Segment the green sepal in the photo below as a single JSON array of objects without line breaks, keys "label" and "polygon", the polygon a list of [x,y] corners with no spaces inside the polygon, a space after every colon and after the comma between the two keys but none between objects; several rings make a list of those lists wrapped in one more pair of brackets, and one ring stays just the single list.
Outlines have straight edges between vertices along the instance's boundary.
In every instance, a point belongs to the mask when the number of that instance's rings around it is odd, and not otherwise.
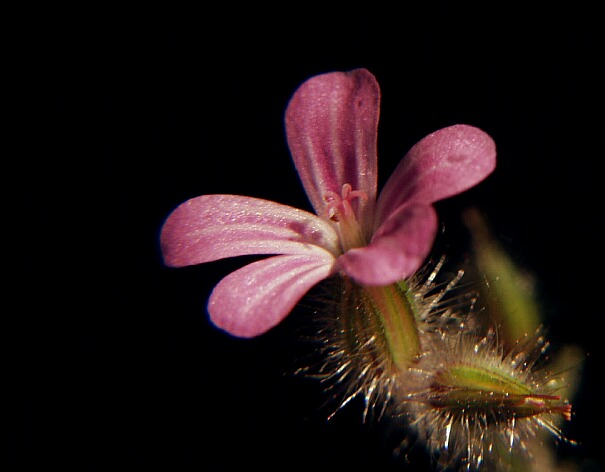
[{"label": "green sepal", "polygon": [[545,413],[557,413],[562,415],[565,419],[569,419],[571,414],[571,405],[560,397],[555,395],[549,395],[533,392],[527,385],[505,373],[473,365],[460,364],[449,367],[438,372],[434,378],[427,399],[428,403],[437,408],[445,408],[452,412],[474,412],[486,417],[494,419],[521,418],[533,416]]}]

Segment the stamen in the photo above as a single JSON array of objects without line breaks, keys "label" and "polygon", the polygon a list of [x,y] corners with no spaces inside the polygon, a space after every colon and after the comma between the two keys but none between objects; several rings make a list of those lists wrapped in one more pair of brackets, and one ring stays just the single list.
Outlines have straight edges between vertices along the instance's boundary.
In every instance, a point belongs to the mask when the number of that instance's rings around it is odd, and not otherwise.
[{"label": "stamen", "polygon": [[338,228],[341,238],[341,245],[344,251],[365,245],[365,241],[358,221],[351,203],[353,199],[359,199],[365,202],[368,198],[367,193],[361,190],[353,190],[351,184],[347,183],[343,185],[340,194],[332,190],[325,192],[324,199],[327,204],[325,210],[325,217],[338,224]]},{"label": "stamen", "polygon": [[336,222],[338,222],[344,217],[349,217],[353,216],[351,201],[356,198],[366,202],[368,198],[367,192],[360,190],[353,190],[351,185],[347,183],[343,185],[340,196],[337,192],[329,190],[324,196],[324,199],[328,204],[326,208],[326,216]]}]

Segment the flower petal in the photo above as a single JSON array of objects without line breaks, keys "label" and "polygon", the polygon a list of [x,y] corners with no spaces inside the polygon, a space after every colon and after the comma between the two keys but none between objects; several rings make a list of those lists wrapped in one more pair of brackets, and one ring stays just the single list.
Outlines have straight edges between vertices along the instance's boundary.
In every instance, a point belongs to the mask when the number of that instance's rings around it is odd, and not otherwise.
[{"label": "flower petal", "polygon": [[349,182],[354,190],[361,190],[367,193],[370,207],[375,202],[377,181],[377,161],[376,146],[380,99],[380,89],[374,76],[366,69],[358,69],[348,72],[336,72],[315,76],[303,83],[292,97],[287,108],[285,118],[287,139],[294,162],[308,196],[317,214],[323,216],[325,205],[324,197],[329,190],[340,194],[343,185]]},{"label": "flower petal", "polygon": [[342,270],[358,282],[365,285],[387,285],[406,278],[413,274],[422,264],[430,252],[437,230],[438,222],[436,213],[433,207],[429,205],[414,205],[402,207],[378,228],[371,243],[364,247],[352,249],[337,259],[337,267]]},{"label": "flower petal", "polygon": [[266,200],[234,195],[204,195],[186,201],[174,210],[163,225],[160,237],[161,247],[165,263],[170,266],[179,267],[207,262],[223,258],[244,255],[267,254],[319,254],[323,257],[334,257],[327,253],[339,254],[338,236],[330,223],[309,212]]},{"label": "flower petal", "polygon": [[296,304],[309,289],[332,273],[333,259],[314,254],[310,255],[295,255],[277,256],[252,263],[228,275],[214,288],[208,303],[208,309],[211,319],[216,326],[238,337],[253,337],[264,333],[284,319]]},{"label": "flower petal", "polygon": [[379,225],[384,221],[404,203],[429,204],[462,192],[474,186],[485,178],[494,170],[496,162],[496,151],[495,144],[491,137],[480,129],[466,125],[455,125],[432,133],[413,146],[400,163],[385,185],[378,199],[375,226]]}]

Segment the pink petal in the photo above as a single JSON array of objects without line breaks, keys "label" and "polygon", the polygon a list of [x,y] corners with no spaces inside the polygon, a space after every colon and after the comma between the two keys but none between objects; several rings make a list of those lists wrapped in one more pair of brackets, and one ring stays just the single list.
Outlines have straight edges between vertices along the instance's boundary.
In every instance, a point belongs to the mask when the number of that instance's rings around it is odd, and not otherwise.
[{"label": "pink petal", "polygon": [[377,176],[377,161],[376,146],[380,99],[380,89],[374,76],[364,68],[347,72],[336,72],[315,76],[303,83],[290,100],[285,117],[287,138],[294,162],[309,198],[317,214],[322,216],[325,208],[324,197],[329,190],[340,194],[343,185],[349,182],[354,190],[364,190],[369,197],[367,202],[372,206],[376,196]]},{"label": "pink petal", "polygon": [[265,200],[233,195],[205,195],[188,200],[175,209],[167,219],[161,231],[160,242],[165,263],[170,266],[179,267],[207,262],[223,258],[243,255],[266,254],[319,254],[323,257],[332,257],[327,252],[337,255],[340,251],[338,237],[330,223],[311,213],[288,206]]},{"label": "pink petal", "polygon": [[299,255],[277,256],[252,263],[228,275],[214,289],[207,304],[210,317],[216,326],[236,336],[248,338],[262,334],[276,325],[287,316],[296,304],[311,287],[331,274],[333,259],[314,255]]},{"label": "pink petal", "polygon": [[337,263],[338,267],[358,282],[365,285],[386,285],[405,279],[414,273],[423,263],[430,251],[437,231],[438,222],[436,213],[433,207],[429,205],[402,206],[396,213],[378,228],[371,243],[367,246],[353,249],[338,258]]},{"label": "pink petal", "polygon": [[462,192],[474,186],[484,179],[494,170],[496,162],[496,151],[495,144],[491,137],[480,129],[466,125],[455,125],[432,133],[413,146],[400,163],[385,185],[378,199],[375,225],[379,225],[403,203],[429,204]]}]

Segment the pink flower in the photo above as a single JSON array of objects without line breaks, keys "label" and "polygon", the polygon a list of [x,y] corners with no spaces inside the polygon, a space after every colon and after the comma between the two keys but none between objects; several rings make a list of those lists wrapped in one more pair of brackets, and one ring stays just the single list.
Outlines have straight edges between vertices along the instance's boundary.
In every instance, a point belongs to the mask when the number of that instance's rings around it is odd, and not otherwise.
[{"label": "pink flower", "polygon": [[417,270],[429,253],[437,232],[437,218],[433,203],[468,189],[484,179],[495,169],[495,144],[487,134],[475,127],[456,125],[432,133],[413,146],[398,166],[377,199],[377,130],[381,91],[374,76],[364,68],[348,72],[334,72],[313,77],[302,84],[290,100],[285,116],[287,139],[300,178],[316,214],[262,199],[232,195],[204,195],[190,199],[176,208],[164,223],[160,238],[164,261],[168,266],[179,267],[243,255],[273,255],[247,265],[223,278],[213,290],[208,303],[209,316],[216,326],[236,336],[251,337],[264,333],[282,320],[313,285],[339,272],[366,286],[385,285],[407,278]]}]

